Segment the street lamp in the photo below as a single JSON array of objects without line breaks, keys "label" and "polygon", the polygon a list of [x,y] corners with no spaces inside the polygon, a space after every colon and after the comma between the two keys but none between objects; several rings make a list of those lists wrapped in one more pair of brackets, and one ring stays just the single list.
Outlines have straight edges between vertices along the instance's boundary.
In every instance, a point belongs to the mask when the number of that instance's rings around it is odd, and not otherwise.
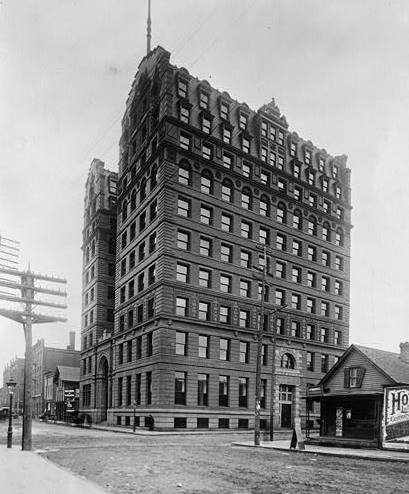
[{"label": "street lamp", "polygon": [[137,403],[135,399],[133,402],[133,432],[137,431],[136,430],[136,409]]},{"label": "street lamp", "polygon": [[17,384],[17,382],[11,377],[7,383],[6,384],[8,389],[9,395],[9,404],[9,422],[7,436],[7,448],[11,448],[12,446],[12,432],[13,434],[12,425],[12,416],[13,398],[14,390]]}]

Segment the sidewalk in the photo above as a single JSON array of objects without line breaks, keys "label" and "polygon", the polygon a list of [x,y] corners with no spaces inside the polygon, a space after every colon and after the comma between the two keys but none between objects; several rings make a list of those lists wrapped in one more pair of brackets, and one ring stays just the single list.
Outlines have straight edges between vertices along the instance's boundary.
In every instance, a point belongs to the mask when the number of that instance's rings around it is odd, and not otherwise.
[{"label": "sidewalk", "polygon": [[[294,449],[290,449],[290,440],[278,440],[273,442],[267,441],[260,444],[259,448],[272,449],[294,453],[324,455],[338,457],[343,457],[373,460],[391,462],[402,462],[409,463],[409,453],[403,452],[372,449],[360,449],[313,445],[307,444],[304,450]],[[248,441],[244,442],[237,442],[233,443],[234,446],[255,447],[253,442]]]},{"label": "sidewalk", "polygon": [[35,453],[27,451],[21,451],[17,446],[7,450],[6,445],[0,445],[0,478],[1,492],[7,492],[7,494],[106,494],[106,492],[93,483],[82,479],[61,468]]}]

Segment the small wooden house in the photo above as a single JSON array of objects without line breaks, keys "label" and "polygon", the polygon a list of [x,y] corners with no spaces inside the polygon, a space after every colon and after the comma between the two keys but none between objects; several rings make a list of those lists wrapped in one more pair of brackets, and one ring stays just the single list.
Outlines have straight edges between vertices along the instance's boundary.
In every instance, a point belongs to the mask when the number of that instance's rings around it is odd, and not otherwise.
[{"label": "small wooden house", "polygon": [[320,436],[310,440],[324,444],[343,446],[370,447],[382,447],[385,434],[384,409],[384,402],[385,390],[409,385],[409,343],[402,343],[400,354],[357,345],[351,345],[339,360],[322,379],[317,387],[309,388],[307,396],[307,410],[311,408],[311,402],[317,401],[321,404],[320,423]]}]

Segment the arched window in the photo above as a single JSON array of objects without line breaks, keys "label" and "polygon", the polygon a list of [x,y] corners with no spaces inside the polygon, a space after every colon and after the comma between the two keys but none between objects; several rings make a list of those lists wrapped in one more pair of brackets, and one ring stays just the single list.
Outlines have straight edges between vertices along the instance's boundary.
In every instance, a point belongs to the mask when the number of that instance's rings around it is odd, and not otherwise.
[{"label": "arched window", "polygon": [[157,178],[158,172],[157,167],[158,166],[154,165],[151,170],[150,180],[150,189],[152,190],[156,187],[157,183]]},{"label": "arched window", "polygon": [[290,354],[289,353],[285,353],[281,358],[281,368],[290,369],[294,369],[295,367],[295,361],[294,357]]},{"label": "arched window", "polygon": [[136,191],[137,190],[133,189],[131,194],[131,198],[130,205],[131,211],[135,210],[136,208]]},{"label": "arched window", "polygon": [[322,228],[322,239],[325,241],[330,241],[331,239],[331,232],[330,225],[326,222],[324,222]]},{"label": "arched window", "polygon": [[286,207],[284,203],[278,203],[277,208],[277,217],[276,215],[277,222],[282,223],[286,223],[286,213],[287,215]]},{"label": "arched window", "polygon": [[227,179],[224,179],[222,185],[222,199],[228,202],[233,202],[233,185],[231,181]]},{"label": "arched window", "polygon": [[295,210],[293,214],[293,228],[295,228],[301,230],[302,230],[302,214],[300,210]]},{"label": "arched window", "polygon": [[178,176],[178,182],[185,185],[190,185],[191,183],[191,170],[190,166],[188,162],[183,161],[179,163]]},{"label": "arched window", "polygon": [[270,216],[270,205],[268,196],[262,195],[260,199],[259,206],[259,212],[261,216],[266,216],[266,217]]},{"label": "arched window", "polygon": [[311,235],[316,236],[317,234],[317,221],[315,217],[311,215],[308,221],[308,233]]},{"label": "arched window", "polygon": [[340,228],[339,227],[336,231],[335,238],[335,244],[338,246],[343,246],[344,244],[344,233],[342,229]]},{"label": "arched window", "polygon": [[213,177],[210,171],[208,170],[203,170],[202,174],[201,175],[201,191],[207,194],[213,194]]},{"label": "arched window", "polygon": [[241,196],[241,206],[246,209],[251,210],[252,208],[252,194],[250,189],[246,187],[242,189]]},{"label": "arched window", "polygon": [[145,177],[144,177],[141,182],[140,189],[140,197],[141,203],[146,197],[146,182],[147,182]]},{"label": "arched window", "polygon": [[127,219],[128,213],[128,201],[126,200],[124,200],[122,204],[122,221],[125,221]]}]

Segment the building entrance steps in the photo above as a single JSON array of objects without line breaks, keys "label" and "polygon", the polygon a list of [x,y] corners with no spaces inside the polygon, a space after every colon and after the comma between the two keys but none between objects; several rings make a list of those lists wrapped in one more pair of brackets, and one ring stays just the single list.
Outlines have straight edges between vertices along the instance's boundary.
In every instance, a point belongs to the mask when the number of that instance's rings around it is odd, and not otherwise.
[{"label": "building entrance steps", "polygon": [[[325,446],[305,444],[305,450],[294,449],[290,449],[290,440],[277,440],[272,442],[268,441],[265,441],[260,444],[259,448],[270,449],[295,453],[306,454],[325,455],[338,457],[353,458],[393,462],[402,462],[409,463],[409,452],[403,452],[387,450],[360,448],[362,449]],[[236,442],[232,443],[233,446],[250,447],[256,447],[252,441],[244,441],[242,442]]]},{"label": "building entrance steps", "polygon": [[58,494],[103,494],[106,492],[96,485],[90,482],[78,477],[44,458],[34,452],[26,451],[22,451],[16,448],[8,449],[2,444],[0,447],[0,479],[1,491],[10,494],[43,494],[47,493]]}]

